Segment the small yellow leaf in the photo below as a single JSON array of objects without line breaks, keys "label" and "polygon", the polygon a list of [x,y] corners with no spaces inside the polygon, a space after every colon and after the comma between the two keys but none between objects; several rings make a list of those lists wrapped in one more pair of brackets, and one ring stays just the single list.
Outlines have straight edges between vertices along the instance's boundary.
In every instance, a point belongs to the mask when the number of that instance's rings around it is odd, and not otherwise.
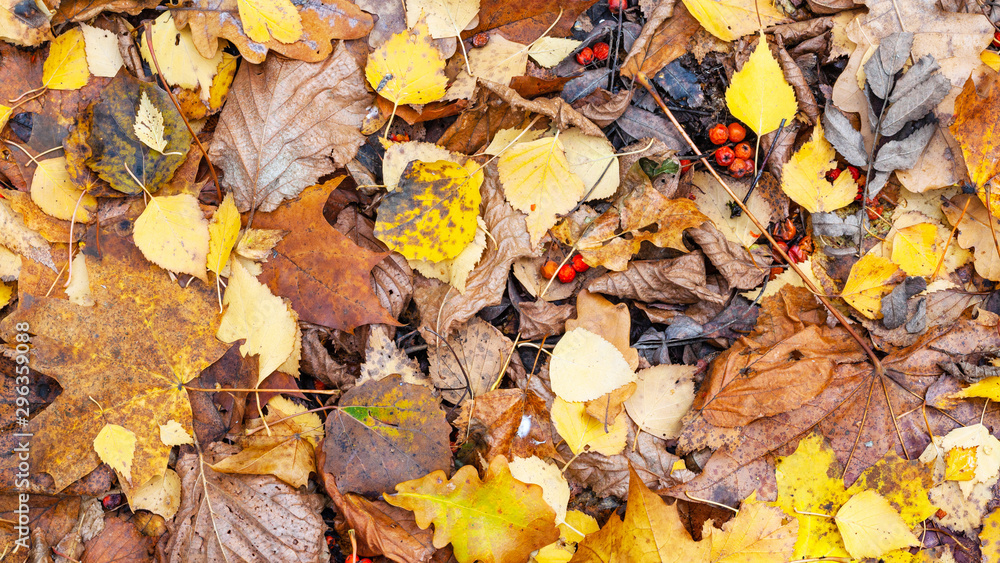
[{"label": "small yellow leaf", "polygon": [[834,518],[848,552],[855,558],[872,557],[879,557],[892,550],[921,545],[920,541],[915,537],[898,512],[891,506],[887,500],[873,490],[866,490],[852,496],[840,509]]},{"label": "small yellow leaf", "polygon": [[626,444],[628,423],[626,414],[622,411],[613,421],[608,421],[606,433],[604,421],[590,416],[585,412],[586,404],[565,401],[557,396],[554,400],[551,410],[551,418],[557,431],[574,454],[592,451],[608,456],[617,455],[623,451]]},{"label": "small yellow leaf", "polygon": [[583,42],[571,39],[545,36],[533,42],[527,54],[540,65],[545,68],[551,68],[555,66],[572,53]]},{"label": "small yellow leaf", "polygon": [[799,149],[785,166],[782,173],[782,190],[794,201],[812,213],[834,211],[852,203],[857,193],[857,185],[850,174],[840,174],[834,182],[828,181],[825,176],[828,171],[837,167],[835,151],[832,146],[824,137],[821,123],[817,122],[810,140]]},{"label": "small yellow leaf", "polygon": [[902,273],[897,265],[884,258],[870,254],[866,254],[853,265],[841,296],[846,302],[868,318],[872,319],[881,318],[881,300],[883,296],[891,292],[893,283],[900,280]]},{"label": "small yellow leaf", "polygon": [[89,273],[87,267],[86,258],[83,253],[78,253],[74,258],[72,264],[72,273],[68,284],[65,290],[70,302],[80,306],[89,307],[95,304],[91,291],[89,280]]},{"label": "small yellow leaf", "polygon": [[676,438],[680,434],[682,417],[687,413],[693,403],[695,394],[694,374],[696,370],[694,366],[662,364],[642,370],[637,374],[637,387],[635,393],[624,402],[625,408],[631,419],[644,431],[664,439]]},{"label": "small yellow leaf", "polygon": [[408,260],[409,265],[426,277],[440,280],[453,286],[460,294],[464,294],[468,277],[482,256],[487,246],[487,227],[482,218],[477,217],[478,225],[474,240],[454,258],[436,262],[431,262],[423,260]]},{"label": "small yellow leaf", "polygon": [[80,24],[84,36],[86,57],[90,73],[94,76],[103,77],[114,77],[124,64],[119,48],[117,37],[111,32],[85,24]]},{"label": "small yellow leaf", "polygon": [[164,269],[177,273],[186,273],[206,281],[206,264],[209,242],[208,223],[205,219],[195,197],[189,193],[163,197],[152,197],[140,217],[135,221],[133,236],[136,245],[147,259]]},{"label": "small yellow leaf", "polygon": [[11,301],[13,294],[13,284],[11,283],[0,282],[0,307],[4,307]]},{"label": "small yellow leaf", "polygon": [[983,379],[963,389],[953,396],[960,398],[970,398],[974,397],[987,398],[1000,403],[1000,376],[996,376]]},{"label": "small yellow leaf", "polygon": [[113,424],[105,424],[94,440],[93,444],[95,450],[102,461],[110,466],[131,485],[131,469],[137,441],[136,436],[133,432],[119,425]]},{"label": "small yellow leaf", "polygon": [[445,94],[447,79],[444,73],[445,62],[440,53],[431,42],[426,23],[420,23],[411,29],[395,34],[369,56],[365,71],[368,82],[377,93],[395,104],[424,104],[441,99]]},{"label": "small yellow leaf", "polygon": [[783,120],[789,125],[797,112],[797,105],[794,91],[784,78],[783,72],[771,53],[762,31],[757,47],[741,70],[734,74],[726,91],[726,103],[733,115],[761,136],[777,129]]},{"label": "small yellow leaf", "polygon": [[561,535],[567,542],[574,543],[578,543],[589,534],[599,530],[600,526],[595,518],[578,510],[569,510],[566,515],[565,522],[559,525]]},{"label": "small yellow leaf", "polygon": [[580,402],[591,401],[636,380],[636,375],[620,351],[612,344],[600,336],[580,326],[565,333],[553,350],[550,365],[550,374],[552,390],[559,397],[567,401]]},{"label": "small yellow leaf", "polygon": [[585,190],[590,193],[586,201],[609,198],[615,193],[620,184],[619,163],[614,148],[606,138],[586,135],[579,128],[573,127],[562,132],[560,136],[571,171],[583,181]]},{"label": "small yellow leaf", "polygon": [[193,444],[193,440],[191,436],[183,426],[177,420],[169,419],[166,424],[159,425],[160,429],[160,439],[165,445],[170,446],[189,444]]},{"label": "small yellow leaf", "polygon": [[88,67],[83,30],[79,28],[74,28],[61,35],[51,42],[48,55],[43,65],[43,73],[42,82],[44,86],[54,90],[76,90],[84,86],[88,81],[90,74]]},{"label": "small yellow leaf", "polygon": [[[171,13],[167,10],[152,23],[152,43],[164,80],[169,84],[194,91],[199,90],[201,100],[209,100],[214,78],[223,66],[225,51],[217,47],[214,58],[204,58],[195,45],[190,27],[186,27],[182,30],[178,29]],[[156,70],[144,36],[140,51],[142,58]]]},{"label": "small yellow leaf", "polygon": [[926,222],[898,229],[892,241],[892,247],[891,260],[898,265],[910,276],[926,276],[932,274],[937,265],[942,254],[937,245],[938,228],[934,224]]},{"label": "small yellow leaf", "polygon": [[258,261],[264,260],[269,256],[271,251],[283,238],[289,232],[275,229],[261,229],[247,228],[239,239],[234,250],[239,255],[248,259]]},{"label": "small yellow leaf", "polygon": [[209,224],[209,246],[207,262],[208,270],[219,274],[228,262],[231,253],[239,235],[241,224],[240,214],[235,204],[233,196],[231,192],[226,195]]},{"label": "small yellow leaf", "polygon": [[525,458],[516,457],[510,462],[509,467],[512,476],[523,483],[539,485],[543,490],[543,498],[556,514],[555,521],[557,525],[565,521],[570,494],[569,485],[561,470],[555,465],[535,456]]},{"label": "small yellow leaf", "polygon": [[956,447],[946,452],[945,459],[945,479],[955,481],[967,481],[971,480],[975,477],[977,462],[977,453],[978,447]]},{"label": "small yellow leaf", "polygon": [[282,43],[289,44],[294,43],[300,39],[303,33],[303,29],[301,17],[291,0],[237,0],[240,19],[243,25],[243,30],[249,38],[258,43],[263,43],[273,38]]},{"label": "small yellow leaf", "polygon": [[154,106],[144,91],[141,96],[139,105],[133,127],[135,133],[137,137],[142,143],[158,152],[163,153],[168,141],[164,140],[164,121],[161,112]]},{"label": "small yellow leaf", "polygon": [[683,0],[688,10],[708,32],[724,41],[731,41],[758,30],[762,26],[766,28],[781,22],[786,18],[775,8],[773,0]]},{"label": "small yellow leaf", "polygon": [[415,27],[423,17],[433,39],[440,39],[450,37],[456,37],[471,24],[478,14],[480,9],[480,0],[409,0],[405,3],[406,11],[407,27]]},{"label": "small yellow leaf", "polygon": [[180,506],[181,494],[181,479],[174,470],[167,468],[162,476],[154,476],[131,495],[129,503],[132,510],[146,510],[159,515],[168,520],[173,518]]},{"label": "small yellow leaf", "polygon": [[289,305],[249,274],[238,261],[234,261],[223,303],[226,308],[218,328],[217,337],[224,342],[233,342],[240,339],[245,339],[239,350],[244,357],[254,354],[259,355],[259,383],[285,362],[294,349],[297,326]]},{"label": "small yellow leaf", "polygon": [[498,164],[500,179],[507,199],[514,208],[527,214],[527,224],[532,246],[536,246],[548,229],[556,223],[557,215],[568,212],[578,203],[584,194],[585,188],[583,182],[570,168],[563,145],[558,137],[547,137],[532,141],[519,143],[510,148],[501,155]]},{"label": "small yellow leaf", "polygon": [[93,218],[93,214],[97,209],[97,199],[79,189],[70,177],[67,168],[67,161],[65,157],[61,156],[40,161],[36,167],[33,174],[30,193],[32,201],[47,214],[61,220],[89,223]]}]

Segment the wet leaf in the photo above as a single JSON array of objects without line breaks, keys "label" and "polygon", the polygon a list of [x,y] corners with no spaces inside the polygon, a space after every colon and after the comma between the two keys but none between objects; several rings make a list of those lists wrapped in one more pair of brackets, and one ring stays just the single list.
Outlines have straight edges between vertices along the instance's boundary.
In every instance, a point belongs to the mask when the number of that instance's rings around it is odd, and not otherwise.
[{"label": "wet leaf", "polygon": [[512,458],[537,456],[545,458],[554,458],[558,455],[553,445],[548,410],[544,402],[534,392],[517,389],[498,389],[477,397],[475,403],[469,402],[463,405],[455,424],[459,428],[469,427],[471,415],[473,424],[480,423],[488,430],[485,438],[488,448],[484,454],[486,459],[492,459],[500,454]]}]

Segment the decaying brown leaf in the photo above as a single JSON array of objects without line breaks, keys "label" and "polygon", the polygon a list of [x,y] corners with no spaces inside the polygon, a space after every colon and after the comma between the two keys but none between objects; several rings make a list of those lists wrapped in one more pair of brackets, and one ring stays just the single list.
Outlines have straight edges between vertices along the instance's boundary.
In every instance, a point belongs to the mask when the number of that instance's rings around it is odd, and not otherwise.
[{"label": "decaying brown leaf", "polygon": [[430,378],[445,399],[454,404],[461,404],[468,400],[474,399],[486,393],[503,377],[507,361],[514,352],[513,343],[496,328],[477,317],[473,317],[452,337],[447,338],[445,343],[440,341],[427,352],[430,365]]},{"label": "decaying brown leaf", "polygon": [[555,305],[543,299],[531,302],[524,302],[519,305],[519,330],[524,340],[536,340],[548,335],[554,335],[561,334],[565,329],[565,321],[575,314],[575,309],[571,304]]},{"label": "decaying brown leaf", "polygon": [[499,455],[521,458],[535,456],[543,458],[559,457],[553,445],[548,410],[545,404],[534,392],[517,389],[499,389],[483,395],[474,402],[464,404],[454,425],[460,430],[460,435],[464,435],[471,423],[480,423],[486,430],[485,440],[488,448],[484,455],[486,459],[491,459]]},{"label": "decaying brown leaf", "polygon": [[723,289],[707,278],[705,269],[704,256],[698,252],[693,252],[674,259],[668,259],[631,262],[624,272],[609,272],[591,282],[588,287],[590,291],[619,297],[635,299],[645,302],[686,303],[696,303],[701,300],[722,303],[727,299]]}]

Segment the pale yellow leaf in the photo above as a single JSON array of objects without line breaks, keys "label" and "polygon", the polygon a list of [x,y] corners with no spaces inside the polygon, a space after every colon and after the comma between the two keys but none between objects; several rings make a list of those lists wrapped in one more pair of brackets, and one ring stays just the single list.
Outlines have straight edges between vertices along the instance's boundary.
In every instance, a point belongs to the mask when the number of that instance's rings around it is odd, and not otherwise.
[{"label": "pale yellow leaf", "polygon": [[[761,31],[759,43],[749,59],[740,71],[734,74],[726,91],[726,103],[733,116],[751,128],[759,135],[764,135],[778,128],[783,119],[788,126],[796,114],[797,106],[794,90],[786,81],[779,65],[768,48],[766,40]],[[714,4],[714,0],[704,0]]]},{"label": "pale yellow leaf", "polygon": [[131,469],[137,442],[136,435],[131,431],[119,425],[113,424],[105,424],[94,440],[93,444],[96,452],[102,461],[114,469],[120,476],[125,477],[126,481],[131,484]]},{"label": "pale yellow leaf", "polygon": [[383,161],[383,182],[387,191],[391,192],[397,189],[401,177],[407,165],[412,161],[417,160],[425,162],[434,162],[442,160],[449,161],[462,166],[466,160],[464,156],[450,151],[436,144],[416,141],[411,142],[391,143],[386,149]]},{"label": "pale yellow leaf", "polygon": [[596,452],[607,456],[616,455],[622,452],[626,445],[628,421],[626,413],[620,412],[613,422],[609,421],[606,433],[604,421],[586,414],[586,404],[565,401],[557,396],[554,400],[551,410],[551,418],[557,431],[575,455],[588,451]]},{"label": "pale yellow leaf", "polygon": [[51,42],[48,55],[43,65],[42,85],[50,89],[57,90],[77,90],[86,84],[90,75],[88,65],[83,32],[80,28],[73,28],[56,38]]},{"label": "pale yellow leaf", "polygon": [[301,328],[298,323],[298,315],[290,306],[288,310],[292,317],[296,328],[292,352],[288,357],[276,370],[292,376],[298,378],[300,374],[300,363],[302,355],[302,333]]},{"label": "pale yellow leaf", "polygon": [[683,0],[688,10],[709,33],[725,41],[732,41],[757,30],[775,25],[786,19],[774,6],[773,0]]},{"label": "pale yellow leaf", "polygon": [[258,43],[263,43],[273,39],[286,44],[294,43],[299,40],[303,33],[302,18],[291,0],[237,0],[240,19],[243,25],[243,31],[249,38]]},{"label": "pale yellow leaf", "polygon": [[508,466],[513,477],[522,483],[539,485],[543,490],[543,498],[546,502],[555,512],[557,525],[565,521],[570,494],[569,485],[561,470],[555,465],[535,456],[526,458],[514,457]]},{"label": "pale yellow leaf", "polygon": [[194,444],[193,440],[191,436],[178,421],[171,419],[165,424],[159,425],[160,429],[160,437],[162,442],[166,445],[171,446],[187,444]]},{"label": "pale yellow leaf", "polygon": [[195,197],[189,194],[181,194],[173,196],[152,197],[143,212],[134,224],[133,239],[145,257],[153,263],[167,270],[177,273],[187,273],[203,280],[207,280],[206,265],[209,243],[208,222],[204,217]]},{"label": "pale yellow leaf", "polygon": [[284,363],[294,350],[297,325],[289,306],[281,298],[274,296],[268,288],[249,274],[240,263],[234,261],[224,299],[225,310],[216,335],[222,342],[233,342],[240,339],[245,339],[239,350],[244,357],[254,354],[259,355],[259,383]]},{"label": "pale yellow leaf", "polygon": [[590,193],[586,201],[609,198],[616,192],[620,184],[619,163],[614,148],[606,138],[586,135],[578,128],[574,127],[561,132],[560,137],[571,171],[583,181],[585,191]]},{"label": "pale yellow leaf", "polygon": [[866,254],[852,266],[849,276],[846,282],[841,296],[846,302],[868,318],[873,319],[881,317],[881,299],[893,289],[892,282],[901,281],[901,272],[898,266],[887,259],[871,254]]},{"label": "pale yellow leaf", "polygon": [[472,50],[469,54],[469,65],[471,69],[471,75],[463,68],[447,91],[445,99],[450,100],[471,98],[475,91],[478,79],[486,80],[507,86],[513,77],[525,74],[528,55],[528,49],[526,45],[510,41],[499,34],[494,34],[487,45],[482,48]]},{"label": "pale yellow leaf", "polygon": [[139,105],[133,127],[135,135],[142,143],[158,152],[163,153],[168,141],[164,140],[164,120],[161,112],[154,106],[144,91],[141,96]]},{"label": "pale yellow leaf", "polygon": [[266,260],[274,246],[289,232],[275,229],[261,229],[247,228],[240,237],[234,250],[239,255],[250,260],[261,261]]},{"label": "pale yellow leaf", "polygon": [[495,133],[491,143],[481,152],[491,155],[500,155],[509,146],[519,142],[525,143],[539,139],[544,133],[544,131],[535,129],[524,130],[516,129],[501,129]]},{"label": "pale yellow leaf", "polygon": [[546,36],[540,38],[531,44],[528,54],[536,63],[545,68],[552,68],[558,64],[580,46],[582,42],[572,39]]},{"label": "pale yellow leaf", "polygon": [[636,375],[620,351],[612,344],[600,336],[582,327],[566,332],[552,351],[550,370],[551,387],[554,393],[566,401],[581,402],[590,401],[636,380]]},{"label": "pale yellow leaf", "polygon": [[80,306],[89,307],[95,304],[91,291],[88,272],[85,255],[79,252],[74,258],[72,272],[69,282],[65,290],[70,302]]},{"label": "pale yellow leaf", "polygon": [[[761,234],[745,212],[733,218],[730,204],[733,200],[718,181],[707,172],[697,171],[691,175],[691,183],[695,188],[693,192],[695,202],[699,210],[711,220],[727,239],[745,246],[750,246]],[[760,190],[755,190],[747,201],[747,205],[754,217],[763,218],[770,216],[770,207],[760,194]],[[729,179],[728,184],[737,196],[742,198],[749,189],[750,182]]]},{"label": "pale yellow leaf", "polygon": [[872,557],[879,557],[892,550],[922,545],[913,534],[900,515],[889,503],[886,499],[873,490],[865,490],[853,496],[840,508],[835,517],[836,523],[848,552],[855,558]]},{"label": "pale yellow leaf", "polygon": [[435,262],[423,260],[407,259],[409,265],[426,277],[440,280],[453,286],[460,294],[464,294],[466,289],[466,283],[471,272],[479,261],[487,245],[487,227],[482,218],[477,216],[477,228],[474,240],[454,258]]},{"label": "pale yellow leaf", "polygon": [[240,214],[236,206],[232,193],[227,193],[209,224],[209,247],[207,261],[208,270],[219,274],[229,261],[229,257],[239,236],[241,224]]},{"label": "pale yellow leaf", "polygon": [[959,485],[965,495],[971,494],[973,486],[978,483],[987,483],[991,480],[995,480],[1000,470],[1000,440],[992,436],[988,428],[981,423],[958,428],[948,433],[941,442],[941,447],[948,451],[962,448],[971,449],[974,453],[975,462],[972,466],[972,476]]},{"label": "pale yellow leaf", "polygon": [[637,387],[635,393],[624,402],[626,411],[633,421],[644,431],[664,439],[677,438],[681,429],[681,418],[687,413],[694,401],[694,383],[693,376],[696,370],[695,366],[662,364],[639,371],[636,375]]},{"label": "pale yellow leaf", "polygon": [[915,225],[904,227],[897,230],[893,238],[891,260],[898,265],[910,276],[927,276],[933,273],[942,255],[937,242],[938,229],[936,225],[929,223],[920,223]]},{"label": "pale yellow leaf", "polygon": [[125,65],[119,50],[118,38],[109,31],[81,23],[80,26],[84,37],[86,58],[89,70],[93,76],[102,77],[114,77],[120,68]]},{"label": "pale yellow leaf", "polygon": [[32,177],[31,190],[30,195],[33,202],[47,214],[58,219],[83,223],[90,223],[97,208],[97,199],[79,189],[70,177],[67,168],[67,159],[63,156],[40,161],[36,167]]},{"label": "pale yellow leaf", "polygon": [[843,173],[833,182],[828,181],[825,176],[828,171],[837,167],[835,151],[823,135],[822,123],[817,122],[811,138],[797,151],[785,166],[782,173],[782,190],[794,201],[812,213],[819,212],[831,212],[846,206],[854,201],[858,187],[850,174]]},{"label": "pale yellow leaf", "polygon": [[532,246],[537,245],[546,231],[556,223],[557,215],[570,211],[581,200],[585,190],[582,180],[572,172],[559,136],[538,139],[534,141],[519,143],[511,147],[500,156],[498,166],[500,178],[507,199],[514,208],[527,214],[527,224]]},{"label": "pale yellow leaf", "polygon": [[[152,43],[164,80],[169,84],[198,92],[202,100],[210,100],[212,84],[224,61],[224,51],[220,48],[214,49],[215,55],[211,59],[203,57],[195,45],[190,27],[186,27],[182,30],[178,29],[170,11],[165,11],[152,24]],[[144,34],[140,52],[144,60],[155,69]]]},{"label": "pale yellow leaf", "polygon": [[439,39],[450,37],[457,37],[475,20],[480,8],[480,0],[409,0],[405,1],[407,26],[412,28],[418,24],[423,16],[432,38]]},{"label": "pale yellow leaf", "polygon": [[134,492],[129,499],[129,503],[132,510],[145,510],[159,515],[168,520],[173,518],[179,508],[181,499],[181,481],[178,475],[174,470],[167,468],[162,476],[154,476]]},{"label": "pale yellow leaf", "polygon": [[445,94],[447,79],[444,73],[445,62],[440,53],[432,43],[425,23],[420,23],[411,29],[395,34],[370,55],[365,70],[366,78],[369,84],[379,95],[396,104],[424,104],[441,99]]}]

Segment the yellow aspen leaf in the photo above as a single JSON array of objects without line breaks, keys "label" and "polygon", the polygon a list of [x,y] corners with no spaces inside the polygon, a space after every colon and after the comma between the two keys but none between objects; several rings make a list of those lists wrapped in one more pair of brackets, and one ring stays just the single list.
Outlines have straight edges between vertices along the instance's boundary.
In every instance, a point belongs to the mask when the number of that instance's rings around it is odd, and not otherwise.
[{"label": "yellow aspen leaf", "polygon": [[408,27],[416,27],[423,16],[432,39],[440,39],[450,37],[458,37],[473,21],[479,13],[480,7],[480,0],[410,0],[405,3],[407,24]]},{"label": "yellow aspen leaf", "polygon": [[189,194],[181,194],[173,196],[152,197],[140,217],[135,221],[133,236],[136,245],[149,261],[167,270],[177,273],[186,273],[203,280],[207,279],[206,266],[209,242],[208,222],[204,217],[195,197]]},{"label": "yellow aspen leaf", "polygon": [[872,319],[881,318],[881,298],[891,292],[893,285],[901,280],[903,275],[898,266],[887,259],[871,254],[866,254],[853,265],[841,295],[846,302],[868,318]]},{"label": "yellow aspen leaf", "polygon": [[572,39],[565,38],[544,36],[532,43],[528,51],[528,55],[537,63],[544,68],[552,68],[558,64],[580,46],[583,42]]},{"label": "yellow aspen leaf", "polygon": [[80,27],[84,37],[86,57],[89,71],[93,76],[102,77],[114,77],[124,64],[119,48],[118,40],[116,35],[106,30],[81,23]]},{"label": "yellow aspen leaf", "polygon": [[11,283],[0,282],[0,307],[4,307],[11,301],[13,294],[13,284]]},{"label": "yellow aspen leaf", "polygon": [[794,546],[798,533],[799,523],[780,509],[756,501],[756,493],[752,493],[750,498],[744,500],[736,516],[724,524],[721,530],[713,525],[711,519],[703,524],[702,541],[710,544],[711,551],[708,561],[715,562],[729,562],[744,561],[756,563],[783,563],[791,560]]},{"label": "yellow aspen leaf", "polygon": [[823,135],[822,123],[817,122],[811,138],[797,151],[785,166],[782,173],[782,190],[794,201],[812,213],[821,212],[831,212],[846,206],[853,202],[856,195],[858,186],[850,174],[841,174],[832,182],[828,181],[825,176],[828,171],[837,167],[835,150]]},{"label": "yellow aspen leaf", "polygon": [[561,470],[555,465],[535,456],[525,458],[516,457],[509,463],[509,469],[513,477],[522,483],[539,485],[543,490],[543,498],[556,515],[555,522],[560,524],[565,522],[570,494],[569,485]]},{"label": "yellow aspen leaf", "polygon": [[900,515],[889,503],[886,499],[873,490],[865,490],[851,497],[840,509],[835,516],[835,520],[847,550],[854,558],[879,557],[890,551],[907,547],[921,546],[921,542],[913,534]]},{"label": "yellow aspen leaf", "polygon": [[425,23],[420,23],[411,29],[395,34],[369,56],[365,71],[368,84],[380,95],[397,105],[414,104],[424,104],[441,99],[445,94],[447,79],[444,73],[445,62],[440,53],[433,45]]},{"label": "yellow aspen leaf", "polygon": [[462,155],[450,151],[436,144],[426,142],[413,141],[409,142],[388,142],[383,160],[383,182],[387,191],[391,192],[397,189],[401,177],[407,165],[412,161],[417,160],[425,162],[450,161],[460,165],[464,164],[466,158]]},{"label": "yellow aspen leaf", "polygon": [[166,445],[171,446],[187,444],[193,444],[193,440],[191,436],[183,426],[176,420],[170,419],[164,424],[159,424],[161,441]]},{"label": "yellow aspen leaf", "polygon": [[[177,28],[171,12],[165,11],[152,24],[152,43],[163,78],[169,84],[192,90],[200,90],[201,100],[209,100],[214,79],[223,63],[224,52],[221,48],[216,50],[214,57],[205,59],[195,45],[190,27],[181,30]],[[144,61],[153,66],[153,60],[144,36],[140,51]],[[235,72],[234,64],[231,71]]]},{"label": "yellow aspen leaf", "polygon": [[558,539],[559,533],[555,525],[555,513],[544,501],[541,486],[521,484],[511,475],[506,458],[499,454],[490,463],[484,479],[480,480],[476,469],[471,464],[460,468],[450,480],[443,471],[435,471],[421,478],[396,484],[396,493],[382,495],[389,504],[413,511],[417,525],[424,530],[434,523],[433,545],[439,548],[451,543],[458,563],[471,563],[478,560],[488,563],[528,560],[531,552]]},{"label": "yellow aspen leaf", "polygon": [[164,122],[162,113],[154,106],[144,91],[141,96],[139,105],[133,127],[136,136],[142,143],[158,152],[163,153],[168,141],[164,140]]},{"label": "yellow aspen leaf", "polygon": [[498,83],[507,86],[513,77],[525,74],[528,56],[528,49],[526,45],[508,40],[501,35],[495,33],[485,47],[473,50],[469,54],[469,66],[471,70],[471,74],[463,67],[454,81],[448,89],[445,98],[446,100],[467,99],[473,97],[477,84],[477,79]]},{"label": "yellow aspen leaf", "polygon": [[585,190],[589,194],[587,201],[609,198],[615,193],[620,184],[619,163],[614,148],[606,137],[587,136],[580,128],[573,127],[559,134],[571,171],[583,181]]},{"label": "yellow aspen leaf", "polygon": [[946,452],[945,459],[945,479],[955,481],[971,481],[975,476],[977,464],[977,451],[978,447],[956,447]]},{"label": "yellow aspen leaf", "polygon": [[57,219],[87,223],[91,222],[97,209],[97,199],[79,189],[70,177],[67,168],[67,161],[65,157],[61,156],[40,161],[34,170],[30,191],[32,201],[47,214]]},{"label": "yellow aspen leaf", "polygon": [[181,495],[181,479],[174,470],[167,468],[164,474],[152,478],[133,492],[129,499],[129,505],[132,510],[145,510],[159,515],[166,519],[172,519],[180,507]]},{"label": "yellow aspen leaf", "polygon": [[786,81],[781,68],[771,53],[762,31],[757,46],[741,70],[734,74],[726,91],[726,103],[733,116],[751,128],[759,135],[764,135],[778,128],[782,120],[789,125],[796,114],[797,106],[794,90]]},{"label": "yellow aspen leaf", "polygon": [[501,182],[507,199],[514,208],[527,214],[526,221],[532,246],[536,246],[548,229],[556,223],[557,215],[570,211],[580,200],[584,194],[585,188],[582,180],[571,171],[561,139],[557,136],[519,143],[511,147],[500,156],[498,167]]},{"label": "yellow aspen leaf", "polygon": [[45,87],[55,90],[76,90],[84,86],[88,81],[90,74],[88,67],[83,30],[74,27],[51,42],[48,55],[43,65],[43,73],[42,82]]},{"label": "yellow aspen leaf", "polygon": [[232,272],[223,301],[225,308],[217,333],[219,340],[230,343],[240,339],[245,339],[239,350],[244,357],[254,354],[259,355],[259,371],[258,384],[285,362],[293,352],[297,328],[290,306],[282,299],[273,295],[269,289],[251,276],[239,262],[233,261]]},{"label": "yellow aspen leaf", "polygon": [[683,0],[688,10],[708,32],[724,41],[732,41],[753,32],[782,22],[786,18],[775,8],[773,0]]},{"label": "yellow aspen leaf", "polygon": [[634,394],[624,401],[624,406],[629,416],[642,430],[663,439],[670,439],[678,437],[682,427],[681,420],[694,402],[695,388],[693,377],[696,370],[694,366],[662,364],[642,370],[636,374],[637,386]]},{"label": "yellow aspen leaf", "polygon": [[974,397],[987,398],[1000,403],[1000,376],[986,378],[972,384],[955,394],[955,397],[962,398],[970,398]]},{"label": "yellow aspen leaf", "polygon": [[89,274],[86,261],[86,257],[83,253],[79,253],[74,257],[72,265],[73,267],[69,282],[65,290],[70,302],[80,306],[89,307],[95,304],[91,291],[89,279]]},{"label": "yellow aspen leaf", "polygon": [[322,442],[324,435],[323,423],[316,413],[306,412],[307,408],[279,395],[268,400],[266,417],[267,429],[263,429],[264,423],[258,418],[247,424],[246,433],[240,440],[243,450],[210,466],[215,470],[224,473],[249,474],[271,474],[295,487],[307,485],[310,472],[316,472],[315,449]]},{"label": "yellow aspen leaf", "polygon": [[591,401],[636,380],[636,376],[623,355],[614,345],[599,335],[579,326],[565,333],[553,350],[550,365],[550,374],[552,390],[558,396],[567,401],[580,402]]},{"label": "yellow aspen leaf", "polygon": [[461,294],[465,293],[467,280],[471,272],[482,257],[487,245],[487,230],[485,222],[479,217],[477,217],[478,226],[473,241],[454,258],[436,262],[431,262],[423,260],[408,260],[410,267],[416,270],[426,277],[440,280],[451,285]]},{"label": "yellow aspen leaf", "polygon": [[557,396],[554,400],[551,410],[551,418],[557,431],[575,456],[589,451],[608,456],[617,455],[625,449],[628,429],[627,414],[622,412],[606,425],[603,420],[595,418],[586,413],[586,403],[565,401]]},{"label": "yellow aspen leaf", "polygon": [[464,166],[448,161],[425,162],[413,160],[405,169],[397,190],[388,194],[382,201],[374,230],[374,236],[408,259],[423,260],[434,262],[455,258],[475,239],[481,197],[480,190],[484,177],[479,165],[470,160]]},{"label": "yellow aspen leaf", "polygon": [[939,248],[937,242],[938,229],[936,225],[926,222],[898,229],[893,239],[892,246],[891,260],[898,265],[910,276],[927,276],[933,273],[943,253]]},{"label": "yellow aspen leaf", "polygon": [[291,0],[237,0],[240,19],[243,25],[243,30],[250,39],[258,43],[263,43],[273,39],[285,44],[295,43],[303,35],[302,19]]},{"label": "yellow aspen leaf", "polygon": [[102,461],[111,467],[131,485],[131,470],[137,442],[135,433],[117,424],[105,424],[93,441],[94,449]]},{"label": "yellow aspen leaf", "polygon": [[226,195],[209,224],[209,246],[207,258],[207,269],[219,275],[227,264],[231,253],[238,239],[241,225],[241,218],[231,192]]}]

